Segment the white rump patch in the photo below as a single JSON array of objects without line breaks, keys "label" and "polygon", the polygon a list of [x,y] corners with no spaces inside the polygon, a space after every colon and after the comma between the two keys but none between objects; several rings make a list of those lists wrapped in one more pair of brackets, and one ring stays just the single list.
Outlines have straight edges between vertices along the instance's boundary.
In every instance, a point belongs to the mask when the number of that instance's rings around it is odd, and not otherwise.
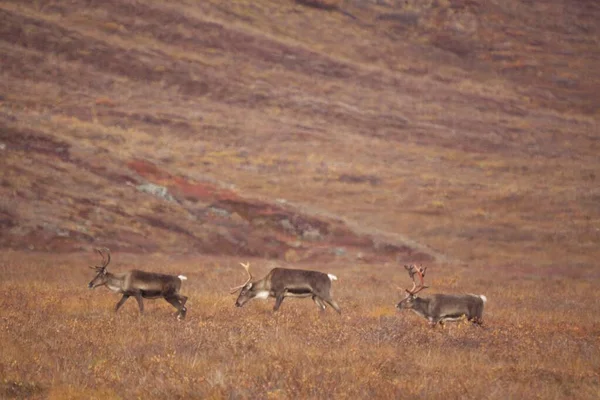
[{"label": "white rump patch", "polygon": [[178,278],[182,280],[186,280],[188,279],[187,277],[183,275],[179,275]]},{"label": "white rump patch", "polygon": [[336,276],[332,274],[327,274],[327,275],[330,279],[331,281],[336,280],[338,280],[337,276]]},{"label": "white rump patch", "polygon": [[468,293],[468,295],[479,298],[485,303],[487,300],[486,296],[482,295],[472,294],[474,293]]},{"label": "white rump patch", "polygon": [[269,296],[269,291],[260,291],[256,293],[255,298],[262,299],[267,299]]}]

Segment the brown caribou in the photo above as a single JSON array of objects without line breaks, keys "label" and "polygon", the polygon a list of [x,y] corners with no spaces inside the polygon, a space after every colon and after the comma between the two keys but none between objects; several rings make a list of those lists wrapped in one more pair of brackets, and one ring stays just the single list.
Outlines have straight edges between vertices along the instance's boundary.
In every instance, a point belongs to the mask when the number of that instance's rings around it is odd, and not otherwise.
[{"label": "brown caribou", "polygon": [[332,307],[339,313],[341,313],[341,309],[331,296],[331,283],[338,278],[332,274],[328,274],[316,271],[294,269],[278,268],[274,268],[263,278],[259,280],[253,281],[249,263],[241,263],[245,270],[248,276],[247,281],[243,284],[230,289],[232,294],[241,289],[240,293],[235,303],[236,307],[241,307],[248,301],[254,298],[266,299],[273,296],[276,300],[272,311],[277,311],[285,297],[310,297],[321,310],[326,310],[326,303]]},{"label": "brown caribou", "polygon": [[111,259],[109,248],[97,248],[96,250],[102,258],[102,264],[99,266],[90,267],[97,272],[95,277],[88,284],[88,289],[93,289],[100,286],[105,286],[112,291],[123,295],[115,308],[116,313],[129,297],[133,296],[138,302],[140,313],[144,312],[143,298],[150,299],[163,298],[170,304],[177,309],[177,318],[181,319],[185,318],[187,310],[185,304],[188,298],[178,293],[181,287],[182,281],[188,279],[182,275],[178,276],[147,272],[138,270],[132,270],[120,273],[114,273],[108,272],[107,267]]},{"label": "brown caribou", "polygon": [[[418,267],[414,265],[404,266],[413,281],[413,285],[411,289],[405,289],[407,296],[395,306],[398,309],[409,309],[428,320],[433,328],[439,323],[443,325],[444,321],[454,321],[464,318],[478,325],[483,324],[483,313],[484,305],[487,299],[484,295],[466,294],[435,294],[424,298],[417,296],[417,293],[429,287],[424,285],[424,277],[426,268]],[[419,277],[420,284],[418,286],[415,281],[415,275]]]}]

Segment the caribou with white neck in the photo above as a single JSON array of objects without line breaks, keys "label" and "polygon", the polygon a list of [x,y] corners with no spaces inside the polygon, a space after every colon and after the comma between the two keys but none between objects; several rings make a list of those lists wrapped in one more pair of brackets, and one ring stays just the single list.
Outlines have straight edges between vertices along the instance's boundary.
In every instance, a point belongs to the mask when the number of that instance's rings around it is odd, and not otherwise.
[{"label": "caribou with white neck", "polygon": [[284,298],[289,297],[310,297],[321,310],[326,310],[326,304],[328,304],[341,314],[341,309],[331,296],[331,283],[338,278],[332,274],[328,274],[316,271],[294,269],[278,268],[274,268],[263,278],[259,280],[253,281],[249,263],[245,264],[241,263],[245,270],[248,276],[247,282],[231,289],[232,294],[241,289],[240,293],[235,304],[237,307],[241,307],[248,301],[255,298],[264,299],[271,297],[276,299],[273,310],[277,312]]}]

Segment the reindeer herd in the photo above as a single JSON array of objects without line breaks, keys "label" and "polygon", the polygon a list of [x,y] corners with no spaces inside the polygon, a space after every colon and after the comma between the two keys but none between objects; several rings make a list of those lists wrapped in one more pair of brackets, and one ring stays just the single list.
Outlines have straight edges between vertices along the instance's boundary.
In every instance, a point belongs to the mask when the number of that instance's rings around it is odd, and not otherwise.
[{"label": "reindeer herd", "polygon": [[[273,268],[263,279],[253,280],[249,264],[241,263],[247,274],[246,282],[231,289],[231,294],[240,292],[234,305],[241,307],[247,302],[255,298],[261,299],[276,298],[273,310],[278,311],[285,297],[311,297],[320,310],[324,311],[328,304],[341,315],[341,309],[331,295],[331,283],[338,278],[334,275],[316,271],[281,268]],[[179,293],[183,280],[188,279],[182,275],[176,276],[135,270],[119,273],[108,272],[107,267],[111,260],[110,251],[106,248],[95,249],[103,259],[100,266],[89,267],[97,272],[87,288],[93,289],[100,286],[106,286],[109,290],[123,295],[115,307],[116,312],[132,295],[137,300],[140,312],[144,311],[143,298],[150,299],[162,298],[177,309],[177,319],[184,319],[187,311],[185,305],[188,298]],[[487,300],[484,295],[466,294],[436,294],[426,297],[416,296],[420,291],[429,287],[424,284],[426,268],[412,264],[405,266],[413,285],[411,289],[405,289],[407,296],[396,305],[397,310],[408,309],[427,319],[432,327],[447,321],[466,319],[477,325],[483,324],[483,313],[484,305]],[[415,281],[417,276],[419,283]]]}]

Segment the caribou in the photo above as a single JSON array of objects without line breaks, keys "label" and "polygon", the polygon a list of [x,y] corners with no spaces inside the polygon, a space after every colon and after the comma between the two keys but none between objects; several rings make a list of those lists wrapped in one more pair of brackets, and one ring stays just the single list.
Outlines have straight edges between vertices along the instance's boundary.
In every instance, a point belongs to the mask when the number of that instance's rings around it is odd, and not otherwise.
[{"label": "caribou", "polygon": [[274,268],[262,279],[253,281],[249,263],[240,263],[246,271],[248,278],[244,283],[231,289],[231,295],[241,289],[238,297],[235,303],[236,307],[242,307],[245,303],[254,298],[265,299],[273,296],[276,300],[272,311],[278,311],[284,298],[289,297],[296,297],[300,298],[311,297],[322,312],[326,309],[326,303],[330,305],[336,311],[341,314],[341,310],[337,303],[333,300],[330,292],[332,280],[337,280],[336,275],[323,273],[317,271],[281,268]]},{"label": "caribou", "polygon": [[[483,313],[484,305],[487,299],[484,295],[466,294],[435,294],[424,298],[417,296],[417,293],[427,288],[424,284],[425,268],[414,265],[404,266],[413,282],[412,289],[405,289],[407,296],[395,306],[398,310],[408,309],[429,320],[432,327],[435,327],[439,322],[443,327],[444,321],[456,321],[464,318],[480,326],[483,322]],[[415,275],[418,276],[420,282],[418,286],[415,281]]]},{"label": "caribou", "polygon": [[181,320],[185,318],[187,310],[185,305],[188,298],[178,293],[181,287],[182,281],[188,279],[182,275],[178,276],[147,272],[134,269],[126,272],[118,273],[114,273],[108,272],[107,267],[111,260],[110,250],[106,248],[97,248],[96,250],[102,258],[102,262],[100,266],[89,267],[96,271],[96,275],[88,284],[88,289],[93,289],[100,286],[105,286],[111,291],[122,294],[122,297],[115,307],[116,313],[129,297],[134,296],[138,303],[141,315],[144,311],[143,298],[150,299],[163,298],[170,304],[177,309],[177,319]]}]

